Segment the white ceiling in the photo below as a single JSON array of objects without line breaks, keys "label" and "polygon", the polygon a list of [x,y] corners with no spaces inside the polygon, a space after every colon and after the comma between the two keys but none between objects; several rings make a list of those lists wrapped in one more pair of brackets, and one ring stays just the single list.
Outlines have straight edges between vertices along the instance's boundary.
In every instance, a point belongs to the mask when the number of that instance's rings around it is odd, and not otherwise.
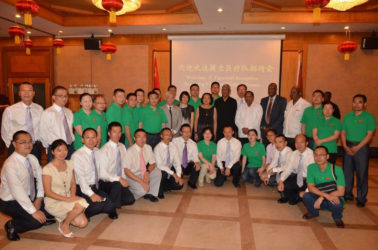
[{"label": "white ceiling", "polygon": [[[374,30],[378,30],[378,23],[356,23],[352,24],[346,23],[312,25],[314,24],[241,24],[242,16],[244,5],[244,0],[195,0],[196,5],[203,24],[197,25],[168,25],[162,26],[158,25],[154,26],[118,26],[112,28],[114,34],[157,34],[161,33],[165,34],[196,33],[232,33],[255,32],[277,32],[281,33],[286,32],[343,32],[344,25],[349,25],[352,32],[370,32]],[[72,36],[90,36],[90,34],[106,36],[108,27],[103,26],[87,27],[64,27],[41,18],[37,16],[33,18],[33,27],[47,32],[53,34],[57,34],[60,29],[64,31],[63,37]],[[14,6],[0,2],[0,17],[15,20],[14,15],[16,11]],[[0,37],[8,37],[8,27],[13,24],[0,18]],[[33,30],[31,36],[46,36],[47,34]],[[224,13],[219,13],[215,10],[219,7],[223,7]],[[280,29],[283,26],[287,28],[284,30]],[[161,30],[164,28],[168,29],[165,31]]]}]

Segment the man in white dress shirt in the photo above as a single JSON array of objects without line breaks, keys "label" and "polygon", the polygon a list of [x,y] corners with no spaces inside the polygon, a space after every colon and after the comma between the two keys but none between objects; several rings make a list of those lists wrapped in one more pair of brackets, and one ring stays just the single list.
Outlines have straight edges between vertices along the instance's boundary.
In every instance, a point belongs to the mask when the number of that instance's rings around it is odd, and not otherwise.
[{"label": "man in white dress shirt", "polygon": [[245,95],[247,91],[247,86],[244,84],[239,84],[237,87],[237,93],[238,97],[236,99],[237,102],[237,106],[239,109],[240,105],[245,104]]},{"label": "man in white dress shirt", "polygon": [[157,167],[161,170],[162,176],[158,197],[163,200],[164,196],[164,192],[172,190],[179,190],[183,188],[182,171],[181,167],[181,163],[177,148],[171,141],[173,136],[172,131],[168,128],[163,128],[161,132],[161,136],[162,140],[154,149],[155,158]]},{"label": "man in white dress shirt", "polygon": [[150,145],[146,144],[147,138],[147,132],[143,129],[136,129],[134,136],[135,143],[127,150],[125,162],[123,166],[126,177],[130,185],[129,189],[133,194],[136,200],[143,196],[144,198],[153,202],[158,202],[158,196],[161,178],[161,172],[155,165],[155,158],[152,149]]},{"label": "man in white dress shirt", "polygon": [[188,184],[191,188],[195,189],[197,188],[196,184],[199,176],[200,168],[200,162],[198,157],[198,153],[197,144],[191,139],[191,129],[189,124],[183,124],[180,129],[182,136],[177,138],[174,138],[173,141],[177,148],[180,161],[181,161],[182,171],[184,175],[190,175],[189,177]]},{"label": "man in white dress shirt", "polygon": [[214,181],[214,185],[219,187],[223,185],[226,180],[228,176],[233,175],[233,181],[232,179],[233,184],[236,188],[240,188],[240,184],[239,184],[241,173],[242,168],[239,161],[241,154],[241,150],[242,146],[239,140],[233,137],[234,131],[231,126],[225,126],[223,132],[224,138],[218,141],[217,146],[217,173],[216,177]]},{"label": "man in white dress shirt", "polygon": [[235,119],[235,123],[238,128],[238,135],[239,139],[243,145],[248,142],[248,131],[255,128],[258,133],[258,138],[261,138],[260,127],[261,120],[263,113],[262,108],[260,104],[254,101],[254,93],[251,91],[247,91],[245,94],[245,104],[239,105],[237,110]]},{"label": "man in white dress shirt", "polygon": [[0,198],[0,212],[12,217],[4,226],[5,231],[9,240],[14,241],[20,240],[18,233],[21,233],[39,228],[43,225],[52,224],[56,220],[47,220],[45,216],[49,216],[43,208],[43,201],[44,193],[42,181],[42,170],[37,158],[31,154],[33,142],[31,136],[25,131],[17,131],[13,136],[12,143],[16,151],[4,162],[1,173]]},{"label": "man in white dress shirt", "polygon": [[40,135],[41,141],[44,147],[48,149],[47,162],[50,162],[53,158],[51,151],[50,146],[55,140],[59,139],[63,139],[68,145],[68,150],[67,159],[70,159],[73,152],[74,152],[73,143],[75,139],[72,126],[73,122],[73,114],[71,110],[65,107],[68,100],[68,92],[66,88],[61,86],[58,86],[53,89],[52,95],[53,105],[42,112],[40,123]]},{"label": "man in white dress shirt", "polygon": [[291,155],[286,167],[282,173],[278,185],[278,191],[284,192],[284,199],[280,199],[278,203],[284,203],[289,202],[290,205],[296,205],[300,201],[299,192],[305,191],[307,187],[306,183],[307,171],[307,167],[314,162],[313,150],[307,147],[308,143],[308,139],[304,134],[300,134],[295,137],[295,143],[296,149]]},{"label": "man in white dress shirt", "polygon": [[275,143],[276,151],[273,157],[272,161],[267,168],[263,178],[265,184],[267,184],[271,186],[277,186],[280,179],[280,175],[282,171],[284,171],[291,156],[292,152],[291,148],[287,146],[287,141],[285,136],[283,135],[278,135],[275,139]]},{"label": "man in white dress shirt", "polygon": [[95,147],[97,144],[97,131],[92,128],[86,128],[82,134],[82,138],[83,146],[77,150],[75,152],[72,156],[72,160],[74,164],[74,171],[77,184],[76,195],[85,198],[89,205],[85,211],[85,215],[89,218],[100,213],[107,213],[109,218],[114,219],[118,218],[115,205],[113,203],[107,193],[100,189],[100,177],[105,175],[101,170],[99,166],[99,150]]},{"label": "man in white dress shirt", "polygon": [[111,200],[116,208],[121,208],[122,205],[132,205],[135,201],[134,197],[129,188],[129,184],[125,177],[122,165],[125,165],[126,149],[124,144],[119,142],[122,135],[122,125],[118,122],[111,122],[108,126],[108,131],[109,141],[105,144],[101,148],[99,156],[100,178],[99,184],[101,190],[108,194]]},{"label": "man in white dress shirt", "polygon": [[3,114],[1,130],[1,136],[5,144],[8,148],[8,157],[14,152],[14,148],[11,142],[13,135],[16,131],[23,130],[27,131],[32,137],[33,143],[33,147],[31,153],[38,158],[39,162],[41,161],[41,146],[39,132],[39,127],[41,115],[44,109],[39,105],[33,102],[33,100],[35,93],[33,85],[29,82],[24,82],[19,85],[19,94],[21,101],[17,103],[6,108]]},{"label": "man in white dress shirt", "polygon": [[301,121],[300,123],[304,110],[308,107],[312,105],[301,97],[302,94],[300,89],[294,86],[291,90],[290,95],[291,101],[287,103],[285,112],[284,129],[283,129],[285,137],[287,138],[288,144],[289,147],[294,150],[295,148],[295,136],[302,133],[301,128],[302,126]]}]

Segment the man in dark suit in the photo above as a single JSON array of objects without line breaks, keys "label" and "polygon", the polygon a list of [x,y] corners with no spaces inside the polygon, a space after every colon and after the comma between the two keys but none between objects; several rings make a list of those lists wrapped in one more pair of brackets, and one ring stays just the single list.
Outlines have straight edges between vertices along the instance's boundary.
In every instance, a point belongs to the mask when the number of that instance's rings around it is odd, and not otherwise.
[{"label": "man in dark suit", "polygon": [[182,124],[182,114],[181,109],[177,106],[174,105],[174,95],[170,92],[166,92],[165,95],[166,104],[160,107],[164,110],[167,118],[168,123],[167,121],[166,127],[171,129],[173,134],[173,138],[181,136],[180,135],[180,128]]},{"label": "man in dark suit", "polygon": [[263,114],[261,122],[261,131],[263,142],[265,145],[269,144],[266,135],[266,131],[271,128],[275,129],[278,134],[282,134],[283,130],[284,115],[287,102],[285,98],[277,95],[277,83],[271,83],[268,87],[268,97],[262,98],[261,101],[261,105],[263,109]]}]

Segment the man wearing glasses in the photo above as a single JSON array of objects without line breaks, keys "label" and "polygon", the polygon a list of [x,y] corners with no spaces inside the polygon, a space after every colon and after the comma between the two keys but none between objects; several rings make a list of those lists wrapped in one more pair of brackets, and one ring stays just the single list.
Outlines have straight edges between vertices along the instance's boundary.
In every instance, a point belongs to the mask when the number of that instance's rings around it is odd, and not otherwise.
[{"label": "man wearing glasses", "polygon": [[53,89],[52,97],[53,105],[42,112],[40,124],[40,135],[43,146],[48,149],[47,162],[50,162],[53,158],[50,148],[51,143],[58,139],[63,139],[68,145],[68,152],[67,159],[70,159],[73,152],[74,152],[73,143],[75,138],[74,136],[72,127],[73,123],[73,114],[71,110],[65,107],[68,100],[68,92],[66,88],[62,86],[58,86]]}]

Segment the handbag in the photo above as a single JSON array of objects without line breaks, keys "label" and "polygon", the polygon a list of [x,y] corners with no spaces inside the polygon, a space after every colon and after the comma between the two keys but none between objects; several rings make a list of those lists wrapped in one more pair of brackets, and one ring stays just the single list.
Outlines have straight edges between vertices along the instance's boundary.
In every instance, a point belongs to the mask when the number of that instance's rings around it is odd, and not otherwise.
[{"label": "handbag", "polygon": [[337,190],[337,182],[336,184],[337,178],[335,174],[335,167],[333,163],[332,166],[332,171],[333,179],[335,180],[327,182],[315,185],[315,187],[319,189],[322,192],[328,193],[332,193],[332,192]]}]

